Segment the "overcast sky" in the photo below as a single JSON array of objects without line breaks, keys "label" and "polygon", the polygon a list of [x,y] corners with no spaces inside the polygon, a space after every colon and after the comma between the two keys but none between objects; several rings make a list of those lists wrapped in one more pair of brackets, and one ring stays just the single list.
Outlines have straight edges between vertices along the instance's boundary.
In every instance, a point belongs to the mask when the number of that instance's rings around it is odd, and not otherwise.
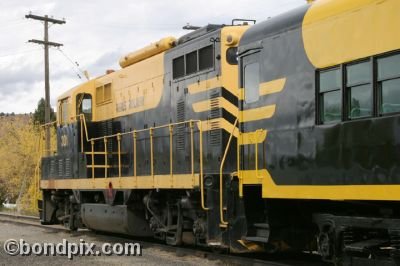
[{"label": "overcast sky", "polygon": [[[181,27],[188,23],[201,26],[208,23],[221,24],[229,24],[233,18],[242,18],[255,19],[259,22],[299,6],[306,4],[306,0],[186,0],[175,1],[155,0],[91,0],[85,1],[71,0],[65,1],[57,0],[0,0],[0,77],[0,112],[30,113],[34,111],[40,98],[44,96],[44,83],[43,48],[37,44],[27,43],[28,39],[43,39],[43,24],[39,21],[25,19],[24,16],[30,12],[36,15],[48,15],[58,19],[65,19],[67,24],[50,26],[49,35],[50,41],[62,43],[61,51],[53,47],[50,51],[50,69],[51,103],[54,107],[58,95],[86,79],[80,71],[87,70],[92,78],[103,74],[106,69],[119,69],[118,61],[121,56],[167,36],[178,37],[186,33]],[[78,63],[79,67],[73,64]]]}]

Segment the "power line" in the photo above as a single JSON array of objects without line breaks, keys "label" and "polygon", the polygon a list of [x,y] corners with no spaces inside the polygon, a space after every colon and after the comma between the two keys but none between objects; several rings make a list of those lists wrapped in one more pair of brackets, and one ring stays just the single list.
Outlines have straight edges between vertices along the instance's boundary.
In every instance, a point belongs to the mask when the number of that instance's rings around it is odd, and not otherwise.
[{"label": "power line", "polygon": [[[75,73],[76,74],[78,78],[82,80],[82,78],[81,74],[83,74],[85,76],[84,72],[79,68],[79,66],[78,62],[74,61],[69,57],[65,54],[65,52],[58,47],[57,49],[64,57],[67,61],[71,63],[73,67],[72,68]],[[79,70],[80,73],[78,73]],[[76,71],[77,69],[78,71]]]}]

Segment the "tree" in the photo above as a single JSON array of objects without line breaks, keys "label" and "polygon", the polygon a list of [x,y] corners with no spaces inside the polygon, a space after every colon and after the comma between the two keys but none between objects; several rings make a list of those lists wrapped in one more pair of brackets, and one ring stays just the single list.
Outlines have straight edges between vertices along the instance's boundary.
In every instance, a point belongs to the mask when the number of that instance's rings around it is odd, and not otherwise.
[{"label": "tree", "polygon": [[[35,124],[41,124],[39,125],[45,124],[45,99],[43,98],[41,98],[38,103],[37,107],[33,115],[33,120]],[[52,108],[50,110],[50,120],[51,122],[56,120],[56,117],[54,112]]]}]

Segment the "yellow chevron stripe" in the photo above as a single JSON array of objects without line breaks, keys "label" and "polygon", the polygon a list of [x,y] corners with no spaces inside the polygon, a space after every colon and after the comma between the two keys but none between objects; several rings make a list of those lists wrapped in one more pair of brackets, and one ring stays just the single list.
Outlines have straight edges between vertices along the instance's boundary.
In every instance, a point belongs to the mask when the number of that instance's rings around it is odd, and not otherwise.
[{"label": "yellow chevron stripe", "polygon": [[276,107],[276,105],[267,105],[269,106],[265,106],[257,108],[246,110],[240,111],[239,114],[239,121],[242,122],[247,122],[270,118],[274,115]]},{"label": "yellow chevron stripe", "polygon": [[239,141],[240,145],[258,144],[264,142],[267,136],[268,131],[263,129],[259,129],[253,132],[240,133]]},{"label": "yellow chevron stripe", "polygon": [[193,111],[197,113],[211,110],[215,108],[222,108],[224,109],[236,117],[237,117],[238,113],[238,107],[234,105],[226,99],[223,97],[218,97],[216,98],[210,99],[194,103],[193,106]]},{"label": "yellow chevron stripe", "polygon": [[259,89],[260,93],[260,97],[262,95],[266,95],[276,93],[282,91],[282,90],[284,87],[286,82],[286,78],[282,78],[280,79],[279,79],[268,82],[261,83]]},{"label": "yellow chevron stripe", "polygon": [[194,94],[206,91],[210,89],[211,89],[223,86],[222,85],[221,78],[218,76],[213,78],[201,81],[194,83],[188,85],[188,88],[189,94]]},{"label": "yellow chevron stripe", "polygon": [[[209,131],[217,129],[223,129],[229,133],[230,133],[233,131],[234,127],[234,125],[230,123],[230,122],[223,118],[218,118],[214,119],[209,119],[211,120],[202,121],[201,126],[202,124],[202,131]],[[239,136],[239,132],[238,128],[235,129],[233,133],[233,136],[237,138]],[[197,125],[200,129],[200,123],[197,123]]]},{"label": "yellow chevron stripe", "polygon": [[[261,96],[270,94],[277,93],[282,91],[286,83],[286,78],[280,78],[282,79],[278,79],[262,83],[259,84],[259,95]],[[245,96],[245,93],[243,88],[242,88],[240,89],[239,90],[239,100],[244,100]]]}]

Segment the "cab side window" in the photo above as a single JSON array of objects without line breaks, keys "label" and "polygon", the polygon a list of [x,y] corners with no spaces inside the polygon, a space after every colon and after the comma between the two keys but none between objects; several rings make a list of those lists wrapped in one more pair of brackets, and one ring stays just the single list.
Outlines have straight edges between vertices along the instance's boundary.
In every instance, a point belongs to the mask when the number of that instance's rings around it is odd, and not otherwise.
[{"label": "cab side window", "polygon": [[79,94],[77,97],[77,114],[84,114],[85,118],[85,119],[90,121],[92,118],[92,96],[89,94]]},{"label": "cab side window", "polygon": [[67,123],[68,123],[68,98],[64,99],[59,102],[59,120],[60,118],[59,124],[63,125]]}]

